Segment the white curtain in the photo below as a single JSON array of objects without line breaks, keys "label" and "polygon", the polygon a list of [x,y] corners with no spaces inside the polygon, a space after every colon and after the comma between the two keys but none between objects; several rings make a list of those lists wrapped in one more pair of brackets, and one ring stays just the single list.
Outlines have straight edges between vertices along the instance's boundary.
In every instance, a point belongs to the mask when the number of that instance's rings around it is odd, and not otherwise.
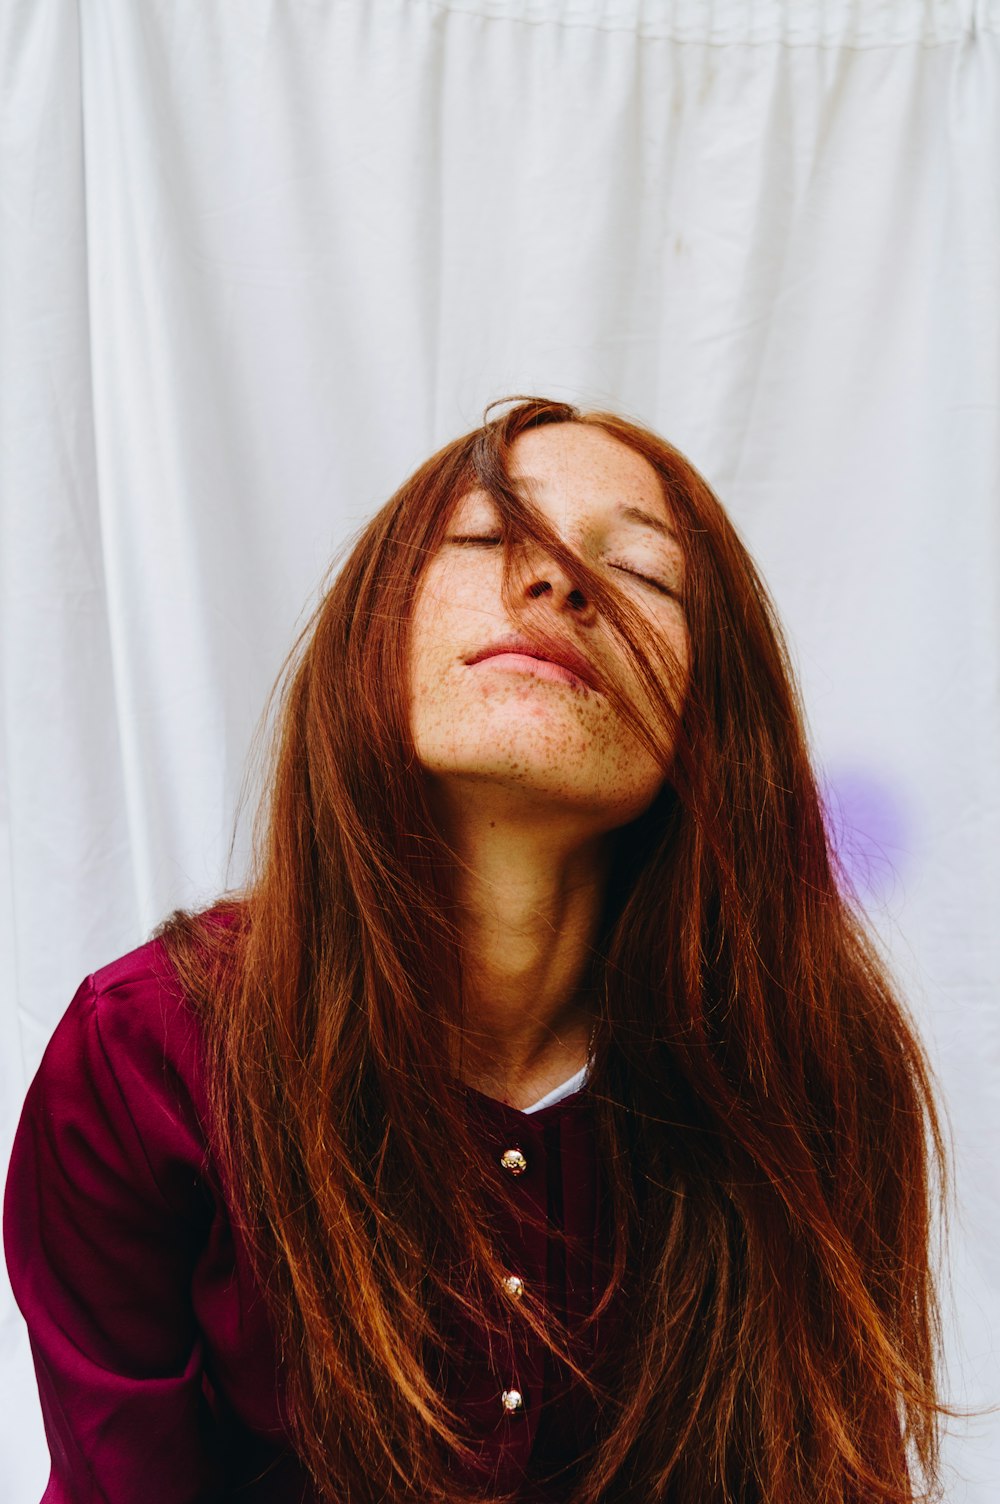
[{"label": "white curtain", "polygon": [[[485,403],[508,394],[545,394],[636,416],[681,446],[717,489],[768,579],[794,648],[816,759],[844,856],[932,1053],[954,1138],[957,1195],[948,1248],[948,1395],[966,1406],[1000,1401],[1000,987],[1000,0],[189,0],[0,0],[0,614],[3,726],[0,741],[0,1130],[4,1166],[25,1087],[81,977],[138,944],[174,905],[203,899],[240,875],[244,836],[226,865],[238,789],[264,698],[333,552],[433,448],[480,422]],[[37,1504],[48,1470],[24,1325],[4,1282],[0,1291],[0,1495],[11,1504]],[[947,1504],[995,1504],[1000,1483],[1000,1425],[996,1416],[950,1427]]]}]

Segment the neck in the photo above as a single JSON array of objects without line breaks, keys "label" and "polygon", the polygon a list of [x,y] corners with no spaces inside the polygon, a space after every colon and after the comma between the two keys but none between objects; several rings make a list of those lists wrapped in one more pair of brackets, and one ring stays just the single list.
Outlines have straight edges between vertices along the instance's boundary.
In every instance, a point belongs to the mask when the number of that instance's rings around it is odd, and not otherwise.
[{"label": "neck", "polygon": [[449,833],[459,857],[456,895],[462,932],[463,960],[463,1026],[455,1064],[456,1074],[469,1085],[518,1106],[529,1105],[571,1075],[587,1062],[594,1015],[590,961],[605,897],[609,852],[605,838],[575,841],[536,820],[494,822],[482,817],[458,823]]}]

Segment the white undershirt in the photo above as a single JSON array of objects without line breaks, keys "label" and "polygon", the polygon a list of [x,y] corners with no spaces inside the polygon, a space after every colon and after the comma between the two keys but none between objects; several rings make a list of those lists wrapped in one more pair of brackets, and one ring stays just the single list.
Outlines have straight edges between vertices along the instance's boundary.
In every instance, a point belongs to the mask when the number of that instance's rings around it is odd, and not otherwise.
[{"label": "white undershirt", "polygon": [[586,1077],[589,1062],[561,1084],[556,1086],[530,1106],[520,1110],[530,1113],[546,1107],[581,1088]]}]

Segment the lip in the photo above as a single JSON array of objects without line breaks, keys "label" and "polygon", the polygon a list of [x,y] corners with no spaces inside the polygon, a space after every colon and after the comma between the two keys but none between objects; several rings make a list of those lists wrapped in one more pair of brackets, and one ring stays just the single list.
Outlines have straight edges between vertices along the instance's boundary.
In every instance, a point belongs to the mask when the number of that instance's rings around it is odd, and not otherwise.
[{"label": "lip", "polygon": [[534,641],[520,634],[508,634],[479,650],[465,661],[469,666],[500,655],[524,656],[559,666],[566,670],[586,687],[597,691],[593,670],[588,660],[569,643],[555,638],[545,638],[540,641]]}]

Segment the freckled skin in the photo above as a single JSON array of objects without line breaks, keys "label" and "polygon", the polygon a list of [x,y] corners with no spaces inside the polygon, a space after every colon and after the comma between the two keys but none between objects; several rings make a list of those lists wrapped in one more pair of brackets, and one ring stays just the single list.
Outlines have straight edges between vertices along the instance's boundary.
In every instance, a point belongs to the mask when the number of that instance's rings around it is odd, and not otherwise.
[{"label": "freckled skin", "polygon": [[[487,536],[497,531],[493,503],[482,491],[462,499],[421,582],[414,608],[410,668],[411,724],[419,761],[431,776],[432,797],[448,835],[469,865],[461,895],[467,907],[468,981],[478,1023],[480,1054],[462,1075],[519,1106],[551,1088],[585,1060],[590,1021],[574,994],[601,905],[608,858],[608,833],[646,810],[662,786],[662,771],[598,692],[466,659],[497,636],[521,627],[521,616],[508,617],[501,601],[502,546],[450,542],[455,535]],[[679,603],[610,563],[611,559],[663,575],[666,544],[648,530],[615,520],[615,507],[625,501],[670,520],[656,473],[644,458],[599,429],[558,423],[520,435],[511,452],[511,474],[535,477],[534,497],[567,541],[600,567],[605,565],[687,666],[687,632]],[[537,547],[524,580],[524,608],[550,631],[568,639],[600,663],[621,652],[592,606],[570,598],[577,582]],[[527,592],[544,580],[551,588],[536,599]]]},{"label": "freckled skin", "polygon": [[[424,575],[414,614],[411,709],[413,731],[421,763],[458,791],[497,818],[520,818],[529,810],[533,821],[594,834],[628,822],[650,804],[662,781],[660,770],[622,724],[607,699],[591,690],[547,682],[527,673],[501,671],[489,662],[468,667],[463,660],[498,633],[520,625],[506,618],[500,601],[501,548],[445,542]],[[512,474],[532,475],[547,482],[538,500],[569,541],[579,545],[579,531],[600,521],[617,499],[631,500],[665,516],[664,502],[656,474],[643,458],[600,430],[561,424],[526,432],[512,446]],[[566,598],[575,585],[551,559],[536,558],[529,580],[547,580],[553,588],[544,599],[550,628],[599,656],[616,650],[588,609],[578,610]],[[619,572],[616,576],[668,637],[675,651],[686,661],[686,630],[675,601],[655,595],[641,580]],[[466,498],[445,534],[489,534],[492,511],[487,499]],[[627,528],[615,534],[616,554],[654,561],[657,545],[644,539],[637,552]]]}]

